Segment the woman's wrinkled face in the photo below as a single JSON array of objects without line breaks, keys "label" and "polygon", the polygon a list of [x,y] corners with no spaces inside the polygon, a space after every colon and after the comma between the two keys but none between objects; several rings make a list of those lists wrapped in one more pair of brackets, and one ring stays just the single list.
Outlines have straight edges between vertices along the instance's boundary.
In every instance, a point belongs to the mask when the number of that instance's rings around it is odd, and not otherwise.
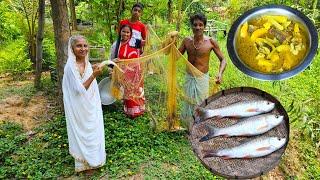
[{"label": "woman's wrinkled face", "polygon": [[85,39],[81,38],[79,40],[78,38],[73,46],[73,49],[74,53],[77,58],[85,58],[86,54],[87,55],[89,47],[88,49],[88,45]]},{"label": "woman's wrinkled face", "polygon": [[193,21],[192,28],[194,35],[202,35],[204,31],[205,27],[203,22],[201,20],[197,19],[196,19]]},{"label": "woman's wrinkled face", "polygon": [[121,34],[121,40],[125,41],[129,39],[131,35],[130,28],[128,27],[124,27],[123,29],[122,27]]}]

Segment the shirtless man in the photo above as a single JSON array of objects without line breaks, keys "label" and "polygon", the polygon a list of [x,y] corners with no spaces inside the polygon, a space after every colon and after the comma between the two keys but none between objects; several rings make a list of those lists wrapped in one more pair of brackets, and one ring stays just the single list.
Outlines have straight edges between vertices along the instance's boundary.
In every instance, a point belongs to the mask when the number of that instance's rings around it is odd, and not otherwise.
[{"label": "shirtless man", "polygon": [[[187,51],[188,57],[188,61],[196,68],[204,74],[200,77],[196,77],[189,73],[186,73],[186,77],[185,90],[187,96],[195,100],[197,104],[201,103],[204,99],[208,97],[209,93],[209,76],[208,72],[209,68],[209,60],[211,51],[213,51],[216,55],[220,61],[219,71],[216,77],[216,83],[219,84],[222,82],[222,78],[226,65],[226,61],[216,41],[211,38],[203,35],[207,20],[204,14],[199,13],[190,17],[190,21],[192,28],[193,32],[193,36],[187,37],[184,39],[179,49],[182,55]],[[194,109],[195,104],[190,104],[186,102],[181,117],[182,115],[183,124],[189,128],[192,124],[192,116]]]}]

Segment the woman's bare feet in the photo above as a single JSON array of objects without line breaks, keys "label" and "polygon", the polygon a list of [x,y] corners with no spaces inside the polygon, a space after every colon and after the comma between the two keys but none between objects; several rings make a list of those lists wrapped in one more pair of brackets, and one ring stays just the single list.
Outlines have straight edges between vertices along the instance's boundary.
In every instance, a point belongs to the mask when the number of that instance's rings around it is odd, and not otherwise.
[{"label": "woman's bare feet", "polygon": [[86,176],[92,176],[94,174],[95,170],[93,169],[88,169],[90,170],[85,170],[84,172]]}]

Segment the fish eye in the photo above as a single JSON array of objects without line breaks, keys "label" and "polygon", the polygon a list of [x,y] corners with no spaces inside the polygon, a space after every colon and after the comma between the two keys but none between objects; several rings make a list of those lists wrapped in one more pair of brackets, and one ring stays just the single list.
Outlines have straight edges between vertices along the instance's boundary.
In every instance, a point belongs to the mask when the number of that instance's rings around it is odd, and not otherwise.
[{"label": "fish eye", "polygon": [[267,105],[271,104],[269,103],[271,102],[267,102]]},{"label": "fish eye", "polygon": [[280,140],[282,139],[278,137],[279,142]]},{"label": "fish eye", "polygon": [[278,114],[274,117],[279,118],[279,115]]}]

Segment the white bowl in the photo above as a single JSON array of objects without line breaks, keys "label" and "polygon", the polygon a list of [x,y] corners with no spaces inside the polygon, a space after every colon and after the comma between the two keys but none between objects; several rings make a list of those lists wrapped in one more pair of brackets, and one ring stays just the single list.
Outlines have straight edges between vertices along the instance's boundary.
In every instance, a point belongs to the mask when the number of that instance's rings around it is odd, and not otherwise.
[{"label": "white bowl", "polygon": [[111,78],[109,77],[107,77],[105,78],[100,81],[98,87],[99,85],[99,90],[101,102],[104,105],[109,105],[115,102],[116,100],[116,98],[112,96],[111,91]]}]

